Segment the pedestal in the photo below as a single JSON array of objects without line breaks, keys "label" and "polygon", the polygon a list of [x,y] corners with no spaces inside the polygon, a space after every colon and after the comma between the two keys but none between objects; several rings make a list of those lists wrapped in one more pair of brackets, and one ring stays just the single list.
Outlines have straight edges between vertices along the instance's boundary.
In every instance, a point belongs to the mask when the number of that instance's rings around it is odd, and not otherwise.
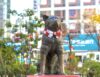
[{"label": "pedestal", "polygon": [[80,75],[27,75],[27,77],[80,77]]}]

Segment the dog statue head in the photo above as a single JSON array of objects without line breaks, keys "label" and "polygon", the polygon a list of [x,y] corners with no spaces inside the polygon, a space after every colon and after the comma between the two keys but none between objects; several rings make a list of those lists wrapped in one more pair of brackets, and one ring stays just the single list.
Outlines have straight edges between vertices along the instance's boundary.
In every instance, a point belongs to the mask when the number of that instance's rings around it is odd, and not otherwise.
[{"label": "dog statue head", "polygon": [[62,23],[60,18],[56,16],[51,16],[43,15],[43,19],[45,23],[45,27],[50,30],[52,31],[56,31],[61,28],[61,23]]},{"label": "dog statue head", "polygon": [[61,18],[60,18],[56,16],[50,16],[44,15],[42,16],[45,23],[45,28],[46,28],[52,31],[56,31],[60,29],[60,31],[61,29],[64,36],[68,33],[67,32],[66,24],[63,23]]}]

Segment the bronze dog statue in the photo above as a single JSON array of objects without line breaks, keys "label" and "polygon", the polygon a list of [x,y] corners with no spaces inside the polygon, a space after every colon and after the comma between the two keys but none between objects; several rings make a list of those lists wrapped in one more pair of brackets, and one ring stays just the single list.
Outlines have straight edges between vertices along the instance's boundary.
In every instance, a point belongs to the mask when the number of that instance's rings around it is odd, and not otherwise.
[{"label": "bronze dog statue", "polygon": [[40,74],[53,74],[52,71],[52,59],[55,59],[53,58],[56,54],[57,58],[58,61],[57,62],[58,66],[57,69],[58,67],[57,74],[63,74],[63,53],[62,42],[64,34],[65,34],[67,33],[65,25],[63,24],[60,18],[53,16],[49,17],[45,15],[44,14],[43,18],[45,22],[45,28],[43,34],[42,40],[42,44],[40,52]]}]

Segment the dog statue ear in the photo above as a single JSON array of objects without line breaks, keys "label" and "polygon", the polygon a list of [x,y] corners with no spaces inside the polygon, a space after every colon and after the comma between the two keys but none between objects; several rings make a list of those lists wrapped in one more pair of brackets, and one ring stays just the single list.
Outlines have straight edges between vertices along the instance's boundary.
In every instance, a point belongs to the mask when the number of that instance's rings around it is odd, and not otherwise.
[{"label": "dog statue ear", "polygon": [[44,15],[42,17],[45,22],[49,17],[50,16]]}]

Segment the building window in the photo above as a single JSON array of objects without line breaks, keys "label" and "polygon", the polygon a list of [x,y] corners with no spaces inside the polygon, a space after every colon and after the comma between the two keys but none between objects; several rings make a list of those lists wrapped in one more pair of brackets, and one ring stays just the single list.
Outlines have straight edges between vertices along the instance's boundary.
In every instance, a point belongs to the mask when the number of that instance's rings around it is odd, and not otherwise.
[{"label": "building window", "polygon": [[56,10],[54,13],[54,15],[59,17],[63,19],[64,21],[65,19],[65,10]]},{"label": "building window", "polygon": [[80,19],[80,10],[78,9],[70,9],[69,12],[69,19],[71,20]]},{"label": "building window", "polygon": [[80,0],[69,0],[69,6],[79,6],[80,4]]},{"label": "building window", "polygon": [[56,7],[60,7],[65,6],[65,0],[54,0],[54,6]]},{"label": "building window", "polygon": [[89,18],[87,17],[94,15],[92,14],[96,13],[96,9],[94,8],[86,8],[82,11],[84,11],[84,18]]},{"label": "building window", "polygon": [[84,0],[83,3],[85,5],[95,5],[95,1],[97,0]]},{"label": "building window", "polygon": [[78,23],[74,22],[69,23],[70,27],[69,28],[70,33],[80,33],[81,32],[80,29],[81,31],[80,27],[81,29],[81,24],[77,22]]},{"label": "building window", "polygon": [[51,15],[51,11],[42,11],[41,10],[40,15],[46,15],[50,16]]},{"label": "building window", "polygon": [[44,8],[51,7],[51,0],[41,0],[40,5],[41,8]]},{"label": "building window", "polygon": [[94,25],[93,27],[93,25],[88,23],[84,23],[84,32],[87,33],[96,33],[96,29]]}]

